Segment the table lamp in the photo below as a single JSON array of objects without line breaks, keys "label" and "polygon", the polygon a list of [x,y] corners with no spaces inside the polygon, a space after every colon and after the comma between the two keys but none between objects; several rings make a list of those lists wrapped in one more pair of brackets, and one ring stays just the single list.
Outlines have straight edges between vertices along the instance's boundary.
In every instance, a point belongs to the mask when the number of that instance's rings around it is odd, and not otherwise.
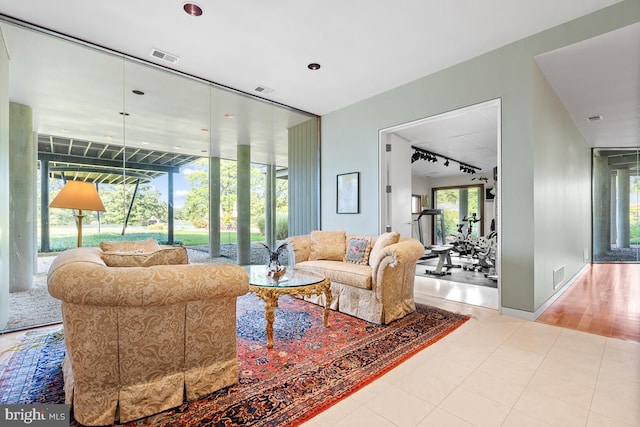
[{"label": "table lamp", "polygon": [[94,185],[90,182],[70,180],[66,184],[50,204],[49,207],[58,208],[76,209],[78,214],[74,214],[77,219],[77,246],[82,247],[82,222],[84,217],[83,210],[104,212],[105,208]]}]

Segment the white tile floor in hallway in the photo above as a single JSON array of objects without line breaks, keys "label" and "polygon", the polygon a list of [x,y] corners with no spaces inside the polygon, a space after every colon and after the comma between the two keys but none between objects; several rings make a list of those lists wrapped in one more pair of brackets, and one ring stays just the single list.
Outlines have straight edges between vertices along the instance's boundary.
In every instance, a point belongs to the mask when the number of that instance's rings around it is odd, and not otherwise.
[{"label": "white tile floor in hallway", "polygon": [[[416,278],[416,301],[473,316],[462,327],[410,359],[377,380],[305,423],[303,427],[468,426],[563,426],[640,426],[640,343],[619,340],[499,315],[496,310],[447,300],[432,296],[452,291],[443,289],[443,281]],[[454,292],[464,300],[465,289],[461,286]],[[484,305],[490,305],[491,301],[480,301]],[[469,289],[471,296],[478,290]]]}]

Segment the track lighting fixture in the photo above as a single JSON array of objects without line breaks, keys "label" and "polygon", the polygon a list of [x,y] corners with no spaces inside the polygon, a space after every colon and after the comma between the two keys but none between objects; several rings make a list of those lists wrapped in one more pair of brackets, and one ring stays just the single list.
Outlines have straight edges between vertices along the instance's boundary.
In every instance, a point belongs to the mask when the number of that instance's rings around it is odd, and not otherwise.
[{"label": "track lighting fixture", "polygon": [[480,168],[470,165],[448,157],[445,157],[437,153],[432,152],[413,146],[414,152],[411,158],[411,164],[419,160],[424,160],[429,162],[434,163],[438,162],[438,157],[445,159],[444,166],[448,167],[451,161],[457,162],[459,164],[460,170],[465,173],[474,174],[481,169]]}]

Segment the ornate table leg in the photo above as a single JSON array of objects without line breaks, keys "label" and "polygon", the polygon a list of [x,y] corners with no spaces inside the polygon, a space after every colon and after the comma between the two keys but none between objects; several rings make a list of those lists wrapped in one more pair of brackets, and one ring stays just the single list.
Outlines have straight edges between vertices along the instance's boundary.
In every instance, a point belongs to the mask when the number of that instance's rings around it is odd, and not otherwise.
[{"label": "ornate table leg", "polygon": [[266,326],[267,344],[267,348],[273,348],[273,325],[275,318],[275,311],[278,305],[278,300],[279,294],[275,291],[267,288],[253,287],[250,286],[250,291],[254,293],[265,302],[265,314]]},{"label": "ornate table leg", "polygon": [[324,321],[325,328],[326,327],[330,327],[329,321],[328,320],[330,309],[330,307],[332,299],[330,287],[330,282],[329,280],[325,280],[323,288],[323,290],[325,297]]},{"label": "ornate table leg", "polygon": [[266,302],[265,311],[266,329],[267,341],[267,348],[273,348],[273,325],[275,318],[275,311],[278,305],[278,294],[275,292],[265,292],[265,304]]}]

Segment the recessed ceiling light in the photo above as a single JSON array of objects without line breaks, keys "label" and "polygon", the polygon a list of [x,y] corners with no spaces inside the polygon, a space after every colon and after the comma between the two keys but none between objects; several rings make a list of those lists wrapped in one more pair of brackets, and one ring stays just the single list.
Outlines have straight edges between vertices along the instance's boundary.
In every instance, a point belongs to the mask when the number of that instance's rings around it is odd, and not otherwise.
[{"label": "recessed ceiling light", "polygon": [[204,128],[199,129],[203,132],[208,132],[209,130],[210,129]]},{"label": "recessed ceiling light", "polygon": [[172,147],[175,149],[180,149],[181,147],[177,145]]},{"label": "recessed ceiling light", "polygon": [[144,92],[140,90],[132,90],[132,94],[133,93],[137,95],[144,95]]},{"label": "recessed ceiling light", "polygon": [[183,4],[183,9],[188,15],[193,16],[200,16],[203,14],[203,10],[198,4],[188,2]]},{"label": "recessed ceiling light", "polygon": [[206,149],[202,149],[201,152],[203,153],[207,153],[207,150]]},{"label": "recessed ceiling light", "polygon": [[603,117],[600,115],[596,115],[594,116],[588,117],[588,120],[593,122],[594,121],[598,121],[603,120]]},{"label": "recessed ceiling light", "polygon": [[112,140],[113,138],[113,137],[109,135],[105,135],[104,138],[104,139],[108,140]]},{"label": "recessed ceiling light", "polygon": [[149,145],[150,143],[147,141],[141,141],[141,144],[145,145]]},{"label": "recessed ceiling light", "polygon": [[224,114],[224,117],[228,119],[231,119],[235,117],[236,116],[232,113],[228,113]]},{"label": "recessed ceiling light", "polygon": [[61,131],[61,132],[65,133],[69,133],[73,132],[71,130],[66,128],[62,128]]},{"label": "recessed ceiling light", "polygon": [[317,63],[309,63],[307,67],[311,70],[317,70],[321,68],[321,65]]}]

